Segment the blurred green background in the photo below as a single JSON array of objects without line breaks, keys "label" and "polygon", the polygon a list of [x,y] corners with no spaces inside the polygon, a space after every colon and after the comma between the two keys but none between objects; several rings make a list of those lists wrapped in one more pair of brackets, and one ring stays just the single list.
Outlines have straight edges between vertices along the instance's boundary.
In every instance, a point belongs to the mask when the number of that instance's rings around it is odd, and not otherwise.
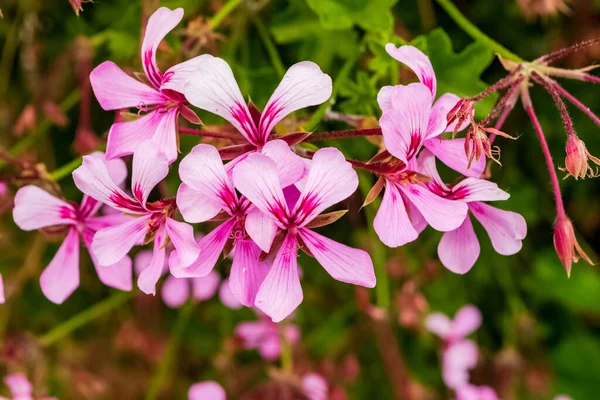
[{"label": "blurred green background", "polygon": [[[442,385],[436,339],[422,329],[422,318],[432,310],[450,314],[469,302],[482,309],[484,324],[474,336],[482,351],[473,381],[494,386],[503,399],[549,399],[561,392],[577,400],[598,399],[600,391],[600,281],[598,267],[577,263],[569,280],[552,246],[553,199],[540,147],[525,113],[518,104],[502,130],[520,139],[496,141],[502,149],[502,167],[492,165],[492,179],[511,194],[511,199],[496,206],[523,214],[529,227],[522,251],[511,258],[495,254],[481,225],[476,227],[482,247],[480,259],[469,273],[461,277],[448,271],[437,262],[436,248],[441,234],[428,228],[416,241],[398,249],[385,249],[367,228],[377,206],[372,205],[358,212],[362,200],[360,192],[349,200],[349,216],[323,230],[334,239],[366,248],[387,270],[390,284],[366,293],[331,279],[315,261],[302,255],[304,301],[294,317],[303,334],[294,354],[297,372],[316,370],[325,375],[341,396],[351,399],[396,398],[393,380],[377,346],[389,347],[361,305],[366,295],[385,308],[390,322],[383,328],[397,340],[410,377],[425,398],[452,398]],[[466,35],[434,0],[241,0],[213,31],[210,20],[227,2],[223,0],[106,0],[83,4],[83,12],[77,18],[67,0],[2,0],[0,26],[0,149],[17,149],[19,160],[44,164],[49,172],[79,157],[73,146],[80,119],[78,93],[82,51],[93,51],[93,66],[110,59],[130,72],[141,71],[139,48],[142,24],[157,6],[184,7],[185,18],[159,50],[159,65],[166,67],[204,52],[220,56],[230,63],[243,93],[262,108],[288,66],[303,60],[312,60],[334,79],[334,97],[330,109],[339,113],[380,117],[375,95],[382,85],[412,82],[415,78],[382,50],[386,43],[414,42],[430,56],[438,78],[438,95],[450,91],[462,96],[475,95],[506,73],[490,49]],[[26,181],[21,170],[3,162],[0,179],[10,181],[9,192],[2,200],[0,269],[10,294],[7,304],[0,307],[1,372],[26,369],[38,389],[63,399],[144,399],[151,383],[164,376],[160,399],[183,399],[190,383],[213,378],[224,384],[231,398],[281,398],[273,388],[281,383],[254,351],[241,351],[232,336],[237,322],[256,318],[250,309],[229,310],[215,299],[196,306],[171,360],[162,357],[183,310],[170,310],[157,298],[135,294],[129,301],[49,346],[41,345],[36,338],[114,293],[99,282],[87,255],[82,250],[81,287],[60,307],[44,299],[38,284],[39,275],[58,247],[60,239],[20,231],[11,220],[11,194]],[[530,60],[543,54],[599,35],[600,0],[572,0],[568,12],[554,15],[530,15],[537,5],[560,3],[555,0],[459,0],[454,3],[477,27],[521,57]],[[600,240],[600,186],[596,179],[561,181],[566,206],[583,246],[596,261]],[[534,87],[532,97],[557,165],[564,165],[566,133],[550,95]],[[569,106],[578,134],[593,155],[600,155],[599,129],[581,111]],[[350,158],[367,160],[378,148],[362,137],[318,144],[338,147]],[[349,128],[346,124],[325,119],[311,127],[310,110],[297,113],[282,130],[303,126],[321,131]],[[600,111],[597,88],[582,82],[564,82],[565,87],[594,111]],[[102,111],[92,95],[90,128],[103,139],[115,113]],[[590,47],[559,62],[562,67],[579,68],[598,62],[600,47]],[[26,106],[33,105],[37,116],[34,126],[18,135],[15,127]],[[65,198],[78,201],[80,197],[69,175],[59,182]],[[46,100],[63,107],[67,121],[62,123],[42,106]],[[200,140],[195,135],[180,138],[183,155]],[[179,182],[173,165],[167,189],[174,196]],[[493,98],[477,107],[478,116],[483,117],[493,104]],[[222,124],[215,116],[199,113],[206,124]],[[363,175],[361,186],[368,190],[375,180]],[[223,277],[228,274],[227,260],[216,267]]]}]

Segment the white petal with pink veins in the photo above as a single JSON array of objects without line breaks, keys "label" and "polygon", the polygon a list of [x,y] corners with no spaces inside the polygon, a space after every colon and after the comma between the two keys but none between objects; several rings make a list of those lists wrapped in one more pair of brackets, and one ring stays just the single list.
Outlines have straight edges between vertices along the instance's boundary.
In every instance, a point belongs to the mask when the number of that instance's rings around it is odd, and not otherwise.
[{"label": "white petal with pink veins", "polygon": [[506,255],[511,255],[516,253],[522,248],[522,240],[526,237],[527,231],[527,226],[525,220],[521,215],[514,212],[499,209],[480,202],[469,203],[469,208],[475,217],[483,226],[487,232],[494,248],[499,254]]},{"label": "white petal with pink veins", "polygon": [[415,229],[408,216],[404,201],[396,185],[387,181],[386,183],[384,195],[379,209],[374,219],[373,226],[381,241],[388,247],[397,247],[416,240],[419,234]]},{"label": "white petal with pink veins", "polygon": [[235,246],[229,280],[230,289],[234,296],[244,305],[248,307],[254,306],[256,295],[268,272],[270,267],[265,263],[258,260],[261,252],[257,245],[250,240],[238,240]]},{"label": "white petal with pink veins", "polygon": [[92,244],[92,251],[97,258],[99,266],[108,266],[116,263],[126,256],[133,246],[137,245],[144,238],[148,231],[148,226],[151,216],[145,215],[119,225],[102,229],[95,234]]},{"label": "white petal with pink veins", "polygon": [[134,197],[145,207],[147,199],[154,187],[168,175],[169,167],[168,161],[166,156],[159,148],[156,144],[150,141],[145,141],[138,146],[133,156],[132,171],[132,180],[131,184]]},{"label": "white petal with pink veins", "polygon": [[470,217],[467,217],[461,226],[453,231],[445,232],[440,241],[438,247],[438,256],[443,265],[451,271],[458,274],[465,274],[472,268],[479,256],[480,252],[480,247],[479,242],[473,228]]},{"label": "white petal with pink veins", "polygon": [[48,266],[45,268],[40,277],[40,285],[43,293],[49,300],[57,304],[63,303],[74,291],[79,285],[79,234],[75,228],[71,228],[67,236]]},{"label": "white petal with pink veins", "polygon": [[388,43],[385,47],[386,52],[393,58],[409,67],[417,76],[420,81],[430,89],[432,96],[435,96],[436,92],[436,76],[429,58],[422,52],[413,46],[408,45],[397,47],[390,43]]},{"label": "white petal with pink veins", "polygon": [[22,229],[28,231],[50,226],[69,224],[75,224],[76,212],[74,206],[63,200],[57,198],[40,188],[32,185],[28,185],[18,190],[14,199],[15,206],[13,210],[13,218],[16,224]]}]

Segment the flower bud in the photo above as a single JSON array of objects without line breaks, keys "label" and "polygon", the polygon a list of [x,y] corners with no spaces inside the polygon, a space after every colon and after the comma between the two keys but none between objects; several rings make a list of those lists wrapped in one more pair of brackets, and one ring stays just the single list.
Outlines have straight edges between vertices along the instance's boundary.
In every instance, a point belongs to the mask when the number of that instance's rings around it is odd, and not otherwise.
[{"label": "flower bud", "polygon": [[565,168],[559,168],[563,171],[567,171],[567,176],[572,176],[577,180],[578,178],[593,177],[598,176],[598,172],[593,170],[587,163],[591,160],[595,165],[600,165],[600,160],[590,154],[586,147],[584,142],[575,135],[570,135],[566,144],[566,151]]},{"label": "flower bud", "polygon": [[582,258],[590,264],[593,264],[591,260],[580,246],[575,237],[574,230],[571,222],[567,216],[557,217],[555,225],[554,236],[554,244],[558,257],[565,268],[568,276],[570,276],[571,270],[572,262],[578,262],[579,258]]}]

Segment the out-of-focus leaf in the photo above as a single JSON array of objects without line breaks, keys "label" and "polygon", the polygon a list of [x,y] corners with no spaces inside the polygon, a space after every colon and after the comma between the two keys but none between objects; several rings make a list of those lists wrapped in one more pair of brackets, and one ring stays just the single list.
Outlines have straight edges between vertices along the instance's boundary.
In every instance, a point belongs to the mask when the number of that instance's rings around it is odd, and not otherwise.
[{"label": "out-of-focus leaf", "polygon": [[325,28],[334,30],[341,29],[348,29],[356,25],[368,31],[385,32],[391,32],[393,25],[393,16],[391,9],[398,0],[306,0],[309,7],[319,15],[321,23]]},{"label": "out-of-focus leaf", "polygon": [[357,78],[356,82],[345,80],[339,90],[339,96],[346,98],[340,106],[341,110],[346,113],[365,115],[376,115],[380,112],[376,101],[379,88],[376,85],[365,72],[359,71],[357,74]]}]

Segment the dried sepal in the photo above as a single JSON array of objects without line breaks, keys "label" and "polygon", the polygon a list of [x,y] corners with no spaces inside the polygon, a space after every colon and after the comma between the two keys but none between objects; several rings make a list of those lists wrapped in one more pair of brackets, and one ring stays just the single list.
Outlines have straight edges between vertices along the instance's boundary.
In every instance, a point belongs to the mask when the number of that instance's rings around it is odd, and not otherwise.
[{"label": "dried sepal", "polygon": [[382,177],[380,177],[375,184],[371,189],[365,198],[365,199],[361,207],[361,209],[372,203],[379,195],[383,189],[385,185],[385,179]]},{"label": "dried sepal", "polygon": [[306,225],[306,228],[317,228],[321,227],[326,226],[335,222],[343,216],[349,211],[347,210],[340,210],[324,214],[320,214]]}]

